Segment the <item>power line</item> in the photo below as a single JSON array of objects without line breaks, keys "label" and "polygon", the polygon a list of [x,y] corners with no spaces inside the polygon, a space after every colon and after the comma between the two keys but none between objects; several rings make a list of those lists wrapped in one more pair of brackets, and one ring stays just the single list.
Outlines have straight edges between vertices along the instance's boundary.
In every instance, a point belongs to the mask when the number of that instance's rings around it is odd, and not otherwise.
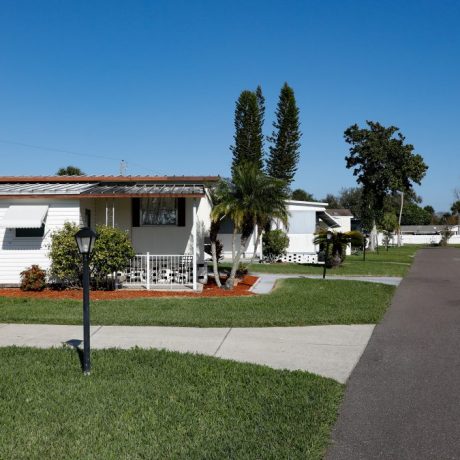
[{"label": "power line", "polygon": [[80,156],[98,158],[102,159],[115,160],[120,161],[122,158],[109,157],[95,154],[91,154],[83,153],[67,150],[41,146],[30,144],[19,142],[0,139],[0,143],[8,144],[12,145],[16,145],[42,150],[51,151],[59,153],[65,153]]},{"label": "power line", "polygon": [[[119,157],[111,157],[102,155],[77,152],[69,150],[42,146],[20,142],[2,139],[0,139],[0,143],[12,145],[16,145],[35,149],[54,152],[59,153],[65,153],[77,156],[102,159],[119,161],[123,162],[124,160]],[[130,161],[129,163],[134,166],[136,166],[146,171],[153,173],[153,171],[141,164],[135,163]],[[157,170],[154,174],[158,174]]]}]

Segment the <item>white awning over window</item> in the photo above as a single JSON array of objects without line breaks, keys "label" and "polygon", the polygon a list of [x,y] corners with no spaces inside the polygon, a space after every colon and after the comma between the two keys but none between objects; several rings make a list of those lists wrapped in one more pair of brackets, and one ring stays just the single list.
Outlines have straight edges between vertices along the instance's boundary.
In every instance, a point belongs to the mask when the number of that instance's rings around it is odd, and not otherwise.
[{"label": "white awning over window", "polygon": [[0,227],[7,228],[39,228],[44,224],[49,207],[46,205],[11,205],[6,212],[0,224]]}]

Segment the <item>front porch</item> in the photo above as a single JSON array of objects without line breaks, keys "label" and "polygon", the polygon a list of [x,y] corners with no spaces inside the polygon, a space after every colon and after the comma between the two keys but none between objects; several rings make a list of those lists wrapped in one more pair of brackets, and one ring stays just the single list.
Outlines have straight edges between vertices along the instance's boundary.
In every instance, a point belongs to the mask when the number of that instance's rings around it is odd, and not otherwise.
[{"label": "front porch", "polygon": [[136,254],[130,262],[128,266],[118,272],[116,278],[116,285],[122,289],[200,291],[202,286],[201,282],[206,282],[207,270],[204,261],[204,240],[209,228],[210,203],[207,197],[197,194],[190,194],[190,190],[177,187],[162,193],[154,187],[147,191],[144,186],[141,194],[108,198],[99,196],[94,198],[84,198],[80,200],[80,213],[83,225],[95,227],[100,224],[125,230],[130,239]]}]

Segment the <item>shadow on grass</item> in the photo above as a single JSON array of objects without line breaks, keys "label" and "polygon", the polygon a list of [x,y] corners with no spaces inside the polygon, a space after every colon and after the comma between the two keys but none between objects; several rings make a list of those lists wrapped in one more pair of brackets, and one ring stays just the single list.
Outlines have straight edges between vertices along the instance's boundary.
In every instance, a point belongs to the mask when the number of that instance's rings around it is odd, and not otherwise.
[{"label": "shadow on grass", "polygon": [[78,356],[80,363],[81,370],[83,371],[83,351],[80,347],[80,346],[83,342],[82,340],[76,339],[71,339],[63,343],[75,350]]}]

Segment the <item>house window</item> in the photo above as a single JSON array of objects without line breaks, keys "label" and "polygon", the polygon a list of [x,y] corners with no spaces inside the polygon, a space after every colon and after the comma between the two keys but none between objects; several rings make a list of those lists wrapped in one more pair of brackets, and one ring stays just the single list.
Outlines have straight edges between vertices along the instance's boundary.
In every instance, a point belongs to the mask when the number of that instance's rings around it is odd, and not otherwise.
[{"label": "house window", "polygon": [[85,226],[91,228],[91,210],[89,209],[85,209],[85,223],[84,221]]},{"label": "house window", "polygon": [[39,228],[16,228],[16,237],[44,237],[44,232],[45,226],[44,224]]},{"label": "house window", "polygon": [[140,217],[141,215],[141,225],[177,225],[177,204],[175,198],[144,198],[141,201]]}]

